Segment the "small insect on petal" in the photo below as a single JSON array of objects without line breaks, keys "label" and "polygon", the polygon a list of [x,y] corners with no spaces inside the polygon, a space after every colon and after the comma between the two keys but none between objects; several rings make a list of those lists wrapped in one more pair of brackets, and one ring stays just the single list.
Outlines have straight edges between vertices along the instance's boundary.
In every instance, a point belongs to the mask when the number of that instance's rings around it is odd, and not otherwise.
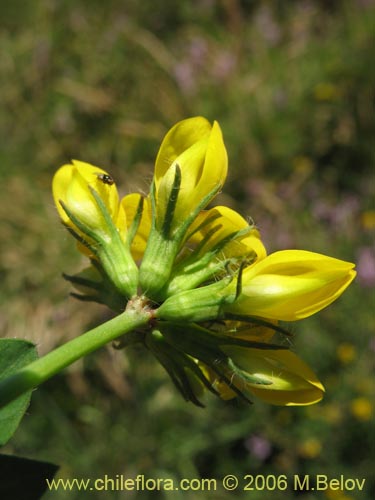
[{"label": "small insect on petal", "polygon": [[108,185],[112,185],[114,184],[114,180],[113,179],[109,174],[105,174],[99,173],[98,175],[97,173],[97,178],[103,182],[103,183]]}]

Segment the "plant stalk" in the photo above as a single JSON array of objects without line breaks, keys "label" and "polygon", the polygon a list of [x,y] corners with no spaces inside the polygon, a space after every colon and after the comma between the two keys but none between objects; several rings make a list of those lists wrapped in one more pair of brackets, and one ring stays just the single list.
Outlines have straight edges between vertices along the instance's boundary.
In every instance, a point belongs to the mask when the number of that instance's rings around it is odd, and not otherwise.
[{"label": "plant stalk", "polygon": [[69,365],[119,337],[131,332],[148,324],[152,316],[151,311],[144,307],[140,307],[140,301],[129,301],[127,309],[118,316],[66,343],[21,369],[17,372],[0,382],[0,408],[6,405],[24,393],[38,386]]}]

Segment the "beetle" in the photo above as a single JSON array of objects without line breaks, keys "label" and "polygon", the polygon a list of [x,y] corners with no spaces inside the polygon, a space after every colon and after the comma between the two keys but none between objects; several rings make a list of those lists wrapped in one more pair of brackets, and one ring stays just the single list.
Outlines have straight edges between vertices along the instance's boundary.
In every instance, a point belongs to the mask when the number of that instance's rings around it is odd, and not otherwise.
[{"label": "beetle", "polygon": [[97,178],[103,182],[105,184],[109,185],[113,185],[114,183],[114,181],[112,177],[108,174],[104,174],[100,173],[101,174],[97,174]]}]

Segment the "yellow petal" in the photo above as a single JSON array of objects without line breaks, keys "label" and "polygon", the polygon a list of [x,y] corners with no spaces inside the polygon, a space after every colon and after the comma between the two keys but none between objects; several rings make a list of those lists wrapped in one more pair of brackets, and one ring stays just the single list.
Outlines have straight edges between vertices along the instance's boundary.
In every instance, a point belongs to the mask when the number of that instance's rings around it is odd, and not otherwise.
[{"label": "yellow petal", "polygon": [[[135,260],[138,260],[142,258],[145,250],[151,226],[151,204],[149,198],[144,198],[142,216],[138,228],[131,245],[131,252]],[[136,192],[131,194],[127,195],[121,200],[119,214],[116,224],[122,234],[126,233],[133,223],[142,196]]]},{"label": "yellow petal", "polygon": [[207,138],[203,138],[179,155],[176,160],[167,171],[163,177],[156,192],[157,207],[156,220],[157,225],[161,225],[165,217],[168,204],[172,195],[172,191],[176,172],[177,164],[181,171],[181,182],[176,205],[174,212],[174,222],[173,226],[177,226],[181,220],[184,220],[200,201],[194,193],[198,183],[198,174],[203,170],[207,145]]},{"label": "yellow petal", "polygon": [[211,128],[210,122],[202,117],[194,117],[179,122],[172,127],[166,135],[160,147],[156,160],[154,178],[156,188],[157,190],[162,179],[172,164],[180,154],[189,149],[194,144],[203,138],[209,135]]},{"label": "yellow petal", "polygon": [[[200,248],[199,255],[202,255],[233,233],[249,228],[249,225],[246,220],[233,210],[224,206],[218,206],[206,211],[202,211],[192,225],[189,231],[191,235],[186,244],[189,248],[193,249],[206,240],[205,244]],[[266,250],[260,238],[259,231],[255,228],[251,228],[248,234],[244,236],[239,236],[225,245],[220,252],[220,258],[245,257],[250,254],[254,254],[254,260],[263,259],[266,255]],[[211,238],[206,239],[211,232]],[[213,229],[217,230],[212,233]]]},{"label": "yellow petal", "polygon": [[198,172],[198,181],[195,195],[199,200],[205,196],[217,186],[223,186],[227,175],[228,160],[227,153],[223,140],[222,132],[218,123],[214,121],[208,141],[206,155],[203,170]]},{"label": "yellow petal", "polygon": [[61,167],[56,173],[53,179],[52,187],[54,200],[59,214],[63,222],[74,229],[75,231],[80,232],[70,220],[60,203],[61,200],[71,212],[91,229],[105,229],[105,223],[103,217],[91,192],[89,186],[95,190],[101,197],[109,213],[112,217],[116,216],[118,208],[118,193],[115,185],[107,183],[102,180],[107,176],[110,178],[106,171],[98,167],[79,161],[73,160],[72,164],[68,164]]},{"label": "yellow petal", "polygon": [[88,163],[83,162],[76,160],[72,160],[72,162],[77,171],[85,180],[87,184],[91,186],[100,196],[104,202],[108,211],[112,217],[116,216],[118,209],[119,201],[118,192],[115,184],[110,184],[103,181],[103,176],[106,176],[110,178],[109,174],[104,170]]},{"label": "yellow petal", "polygon": [[[250,341],[266,343],[270,342],[275,335],[275,331],[272,327],[260,326],[255,324],[251,324],[238,321],[225,321],[222,327],[218,331],[223,334],[230,337],[238,338]],[[274,325],[276,326],[278,322],[273,320],[266,320],[270,325]]]},{"label": "yellow petal", "polygon": [[242,278],[242,293],[235,303],[227,307],[226,311],[288,321],[298,320],[311,315],[326,307],[341,295],[355,277],[354,264],[311,252],[296,250],[285,250],[270,255],[245,269]]},{"label": "yellow petal", "polygon": [[215,121],[212,127],[207,120],[201,117],[196,117],[179,122],[168,132],[162,144],[156,160],[154,179],[157,206],[156,221],[157,226],[163,223],[176,174],[177,164],[181,172],[181,182],[177,200],[173,215],[173,227],[177,227],[215,188],[220,189],[224,182],[227,174],[227,155],[219,125]]},{"label": "yellow petal", "polygon": [[244,373],[253,376],[257,376],[269,382],[269,385],[262,385],[249,382],[238,376],[232,376],[231,381],[238,389],[254,395],[266,402],[277,405],[306,405],[315,403],[321,400],[324,392],[324,388],[312,370],[299,358],[293,352],[286,350],[268,350],[243,348],[234,346],[225,348],[225,352]]}]

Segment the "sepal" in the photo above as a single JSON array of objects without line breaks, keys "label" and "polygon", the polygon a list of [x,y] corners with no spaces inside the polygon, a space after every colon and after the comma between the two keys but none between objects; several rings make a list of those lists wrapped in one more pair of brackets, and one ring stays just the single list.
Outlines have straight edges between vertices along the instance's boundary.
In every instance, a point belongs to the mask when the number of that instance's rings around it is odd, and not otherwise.
[{"label": "sepal", "polygon": [[63,277],[73,285],[78,292],[71,292],[71,296],[72,296],[82,301],[91,302],[95,302],[106,305],[112,310],[117,313],[122,313],[126,305],[126,301],[122,295],[118,293],[97,261],[93,261],[93,265],[74,275],[70,275],[63,273]]},{"label": "sepal", "polygon": [[119,231],[115,225],[105,203],[100,196],[90,185],[88,188],[94,200],[101,215],[101,219],[103,223],[99,232],[89,226],[76,215],[62,202],[60,202],[67,216],[74,226],[73,227],[78,228],[78,232],[68,225],[68,229],[77,238],[80,243],[85,245],[96,258],[112,283],[116,290],[125,297],[129,298],[136,294],[138,282],[138,269],[131,254],[129,244],[122,239]]},{"label": "sepal", "polygon": [[[153,216],[152,223],[145,251],[140,268],[140,284],[143,290],[145,290],[154,301],[163,301],[167,296],[168,285],[170,280],[175,260],[182,247],[185,236],[190,226],[200,211],[218,191],[221,186],[217,186],[203,198],[197,206],[189,211],[179,226],[172,231],[171,223],[172,217],[166,212],[164,220],[160,227],[157,227],[155,214],[156,210],[155,194],[155,190],[153,185],[150,195]],[[167,205],[168,210],[175,211],[174,202]],[[175,193],[173,197],[175,201],[179,195]],[[176,190],[178,185],[176,182]]]},{"label": "sepal", "polygon": [[215,283],[195,289],[181,292],[168,298],[155,312],[156,317],[162,320],[181,322],[182,321],[197,322],[220,319],[222,316],[221,312],[224,304],[233,302],[236,297],[234,291],[229,294],[223,293],[226,289],[233,278],[227,277]]},{"label": "sepal", "polygon": [[[229,385],[234,393],[246,401],[250,402],[247,393],[241,390],[240,385],[232,385],[231,380],[232,376],[240,377],[244,382],[250,382],[259,385],[266,385],[271,383],[269,379],[255,373],[253,374],[242,372],[240,368],[236,366],[228,355],[226,351],[232,347],[253,350],[255,349],[263,351],[267,357],[267,352],[272,351],[286,350],[283,346],[266,342],[251,340],[241,337],[236,337],[231,335],[227,335],[209,330],[198,325],[190,324],[188,326],[181,324],[165,322],[159,323],[159,332],[167,343],[180,353],[184,353],[199,361],[202,365],[208,368],[205,372],[207,379],[207,373],[216,374],[214,378],[219,379]],[[214,390],[214,385],[210,385]]]},{"label": "sepal", "polygon": [[146,335],[145,344],[148,348],[155,356],[168,373],[176,387],[186,401],[191,401],[197,406],[203,407],[204,406],[198,398],[204,394],[204,389],[207,389],[217,395],[216,391],[214,390],[195,360],[187,354],[176,349],[166,341],[159,330],[154,330]]}]

